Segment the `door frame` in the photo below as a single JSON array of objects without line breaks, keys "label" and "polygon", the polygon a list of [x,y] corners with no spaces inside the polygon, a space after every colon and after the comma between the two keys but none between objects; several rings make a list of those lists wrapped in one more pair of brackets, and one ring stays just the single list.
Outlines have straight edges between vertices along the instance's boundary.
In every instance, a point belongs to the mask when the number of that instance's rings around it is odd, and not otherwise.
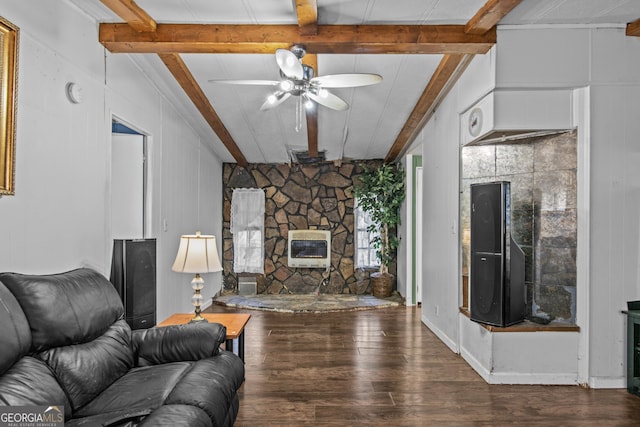
[{"label": "door frame", "polygon": [[407,230],[406,234],[407,240],[407,252],[406,273],[407,281],[406,294],[406,305],[411,306],[421,303],[422,282],[420,284],[422,273],[419,260],[422,252],[422,216],[421,218],[422,209],[418,209],[418,204],[422,202],[422,155],[406,155],[407,205],[406,217]]},{"label": "door frame", "polygon": [[[112,143],[114,133],[122,133],[142,136],[143,160],[142,175],[142,187],[143,185],[142,195],[143,201],[141,209],[142,221],[142,238],[149,238],[153,235],[152,230],[151,202],[150,185],[149,148],[149,135],[142,130],[116,115],[112,113],[111,118],[111,136],[109,142]],[[113,158],[113,154],[110,147],[110,165]],[[114,179],[110,174],[110,186]],[[113,231],[109,234],[113,235]],[[109,205],[112,207],[110,201]]]}]

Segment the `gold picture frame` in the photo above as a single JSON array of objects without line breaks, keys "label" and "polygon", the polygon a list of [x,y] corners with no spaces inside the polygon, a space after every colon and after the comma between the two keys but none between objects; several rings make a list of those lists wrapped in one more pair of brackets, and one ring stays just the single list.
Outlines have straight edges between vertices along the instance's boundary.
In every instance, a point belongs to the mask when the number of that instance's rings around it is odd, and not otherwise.
[{"label": "gold picture frame", "polygon": [[14,195],[15,165],[15,140],[16,130],[15,121],[16,115],[17,93],[18,49],[18,42],[19,28],[12,24],[0,16],[0,195]]}]

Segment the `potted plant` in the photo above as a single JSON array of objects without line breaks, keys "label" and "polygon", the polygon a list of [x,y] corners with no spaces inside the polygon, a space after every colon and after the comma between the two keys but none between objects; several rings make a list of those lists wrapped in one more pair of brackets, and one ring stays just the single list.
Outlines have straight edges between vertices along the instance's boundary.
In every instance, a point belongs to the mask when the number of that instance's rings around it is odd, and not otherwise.
[{"label": "potted plant", "polygon": [[381,165],[362,165],[364,171],[358,177],[354,190],[354,194],[361,209],[370,215],[372,223],[367,230],[375,236],[371,242],[381,263],[379,271],[370,275],[372,283],[373,295],[379,297],[387,297],[391,295],[395,277],[389,273],[389,267],[395,259],[397,249],[399,245],[399,239],[395,233],[396,226],[400,224],[400,208],[405,196],[404,171],[401,164],[385,163]]}]

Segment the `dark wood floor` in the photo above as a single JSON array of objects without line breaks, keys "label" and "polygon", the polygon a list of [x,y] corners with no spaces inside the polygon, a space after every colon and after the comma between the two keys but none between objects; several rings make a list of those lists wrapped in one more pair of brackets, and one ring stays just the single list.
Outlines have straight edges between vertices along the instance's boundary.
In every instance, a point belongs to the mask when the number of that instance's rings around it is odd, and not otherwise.
[{"label": "dark wood floor", "polygon": [[[420,308],[400,308],[327,314],[290,314],[247,310],[252,316],[245,333],[246,380],[240,392],[240,410],[235,426],[298,426],[313,425],[336,426],[426,426],[430,425],[463,426],[529,425],[544,426],[640,426],[640,398],[621,390],[592,390],[574,386],[532,386],[488,385],[457,355],[451,352],[420,320]],[[205,311],[220,312],[240,311],[214,305]]]}]

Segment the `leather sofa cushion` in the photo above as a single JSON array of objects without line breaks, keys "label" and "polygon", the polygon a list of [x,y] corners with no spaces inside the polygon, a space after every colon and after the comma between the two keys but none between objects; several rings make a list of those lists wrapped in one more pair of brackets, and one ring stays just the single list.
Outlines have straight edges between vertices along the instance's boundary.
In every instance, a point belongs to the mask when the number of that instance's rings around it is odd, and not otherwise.
[{"label": "leather sofa cushion", "polygon": [[101,335],[117,320],[123,316],[123,307],[117,291],[106,278],[94,270],[83,268],[60,274],[46,275],[26,275],[14,273],[0,273],[0,280],[15,296],[29,321],[32,337],[32,351],[36,352],[55,347],[71,345],[90,341]]},{"label": "leather sofa cushion", "polygon": [[178,362],[169,364],[135,368],[119,379],[88,404],[75,413],[75,417],[82,417],[96,415],[103,413],[118,413],[124,410],[134,413],[144,411],[154,410],[162,405],[171,391],[190,368],[193,362]]},{"label": "leather sofa cushion", "polygon": [[[167,406],[162,406],[155,410],[133,411],[126,410],[73,419],[65,423],[65,427],[94,427],[98,426],[109,427],[156,427],[160,426],[173,427],[179,426],[200,427],[213,427],[212,421],[205,412],[198,408],[185,405],[169,405]],[[233,422],[224,425],[232,426]]]},{"label": "leather sofa cushion", "polygon": [[132,331],[132,340],[134,351],[137,355],[137,365],[142,366],[180,361],[194,361],[213,356],[218,353],[220,345],[226,340],[226,329],[222,324],[202,322],[193,324],[175,325],[158,328],[145,329]]},{"label": "leather sofa cushion", "polygon": [[149,415],[150,411],[134,412],[123,409],[124,410],[114,413],[106,413],[80,418],[75,418],[65,422],[64,427],[137,427],[144,418]]},{"label": "leather sofa cushion", "polygon": [[56,380],[50,369],[41,361],[35,358],[29,356],[25,356],[16,363],[5,373],[0,378],[0,405],[13,406],[48,405],[53,405],[64,406],[66,419],[72,416],[72,410],[70,403],[61,387]]},{"label": "leather sofa cushion", "polygon": [[74,409],[80,408],[93,399],[116,380],[127,373],[134,365],[134,357],[131,345],[131,331],[125,320],[120,320],[115,323],[101,336],[90,342],[79,344],[53,348],[42,352],[37,355],[50,366],[59,380],[70,399]]},{"label": "leather sofa cushion", "polygon": [[31,345],[31,336],[29,324],[18,302],[9,290],[0,282],[0,369],[0,376],[15,364],[21,357],[27,354]]},{"label": "leather sofa cushion", "polygon": [[155,411],[140,424],[139,427],[175,426],[183,425],[187,425],[191,427],[212,427],[213,425],[210,419],[204,411],[196,407],[185,405],[166,405]]},{"label": "leather sofa cushion", "polygon": [[180,404],[194,406],[204,410],[217,426],[225,425],[225,419],[236,395],[236,391],[241,385],[244,379],[244,364],[238,357],[229,352],[224,351],[219,353],[216,357],[196,361],[191,369],[176,386],[167,399],[165,403],[169,405]]}]

